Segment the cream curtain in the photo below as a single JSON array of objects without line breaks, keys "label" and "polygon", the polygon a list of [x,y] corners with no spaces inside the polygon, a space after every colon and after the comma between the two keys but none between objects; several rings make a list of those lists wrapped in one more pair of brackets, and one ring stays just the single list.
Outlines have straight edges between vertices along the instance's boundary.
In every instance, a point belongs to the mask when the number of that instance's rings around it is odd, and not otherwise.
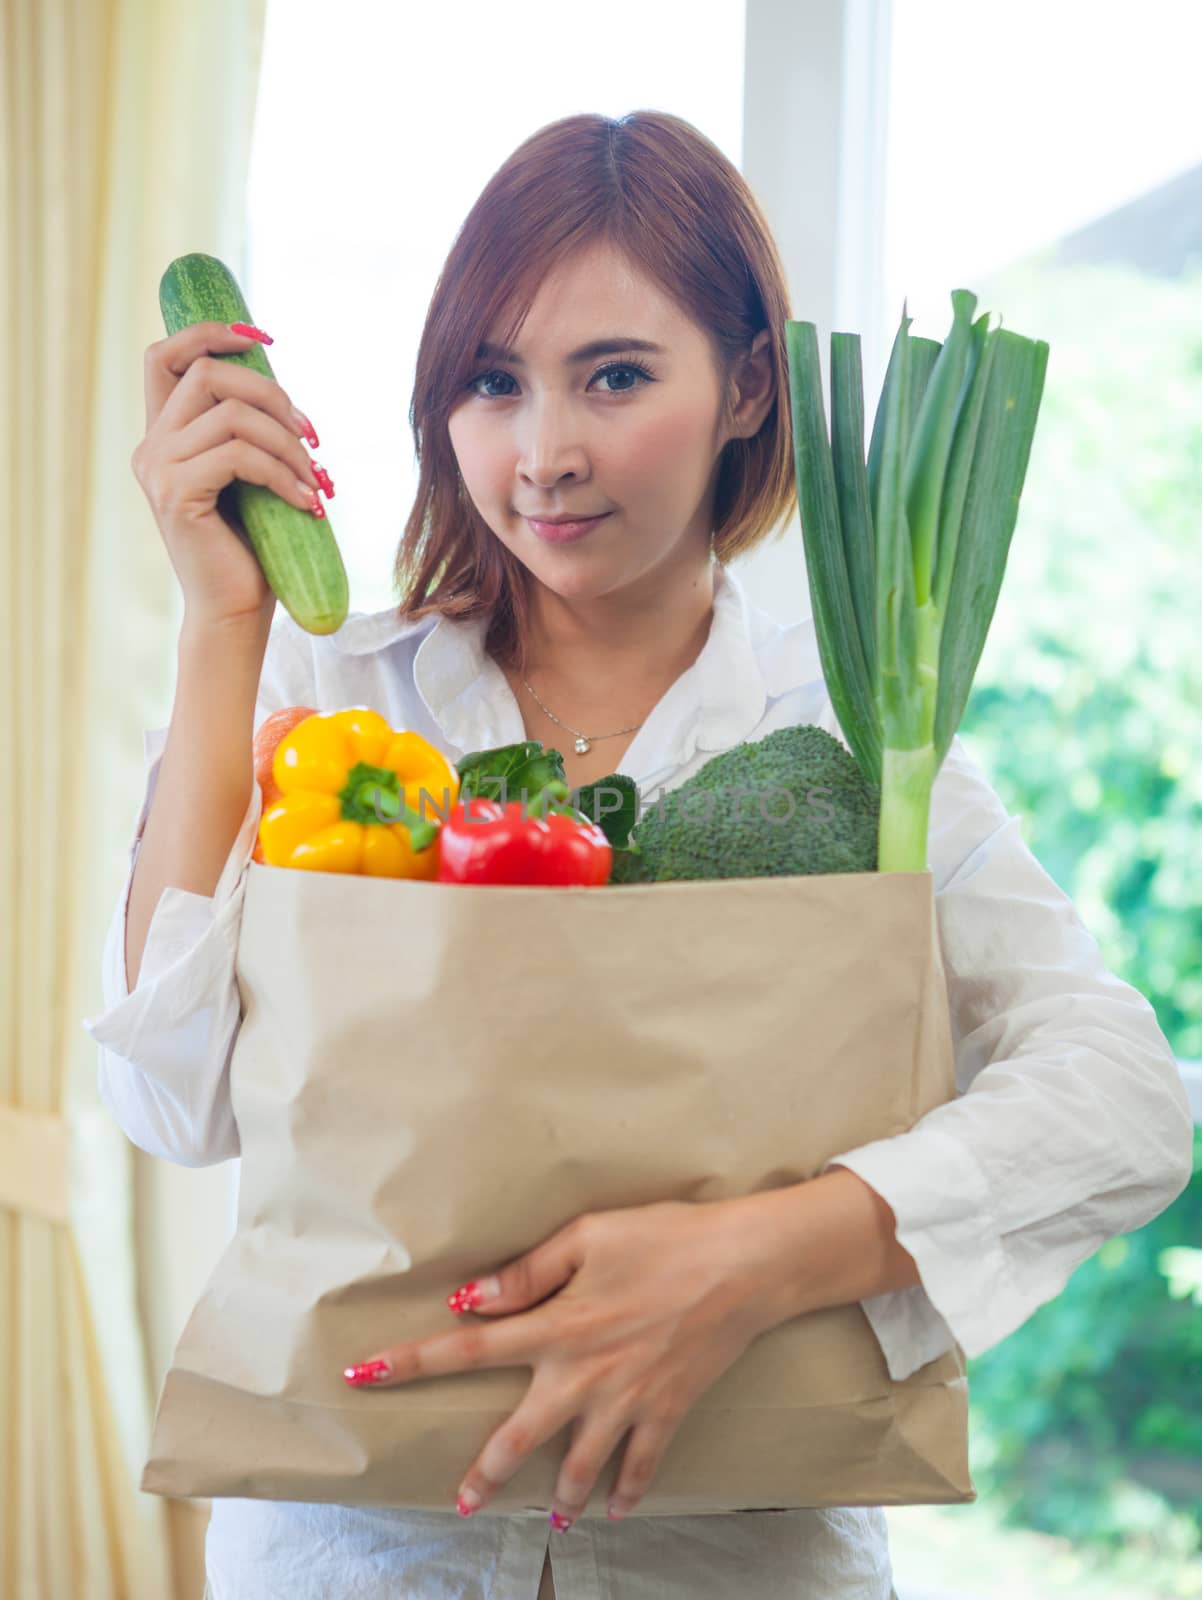
[{"label": "cream curtain", "polygon": [[167,720],[180,603],[173,573],[129,463],[144,428],[142,350],[162,334],[157,281],[174,255],[205,249],[245,272],[244,196],[266,0],[0,0],[0,455],[4,504],[0,612],[3,827],[0,831],[0,1594],[7,1600],[157,1600],[200,1593],[196,1575],[172,1572],[167,1502],[137,1489],[156,1389],[145,1333],[160,1286],[138,1275],[135,1239],[156,1222],[138,1213],[144,1165],[97,1099],[95,1048],[80,1022],[103,1008],[98,974],[105,930],[124,874],[143,778],[142,729]]}]

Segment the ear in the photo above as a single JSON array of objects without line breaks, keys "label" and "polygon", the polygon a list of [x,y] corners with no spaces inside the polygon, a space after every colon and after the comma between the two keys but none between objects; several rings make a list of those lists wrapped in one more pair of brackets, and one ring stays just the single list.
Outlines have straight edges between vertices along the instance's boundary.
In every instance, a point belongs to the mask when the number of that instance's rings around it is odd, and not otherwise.
[{"label": "ear", "polygon": [[730,437],[752,438],[758,431],[771,407],[775,394],[775,378],[771,356],[771,331],[763,328],[755,335],[748,353],[741,359],[732,376],[732,392],[728,422]]}]

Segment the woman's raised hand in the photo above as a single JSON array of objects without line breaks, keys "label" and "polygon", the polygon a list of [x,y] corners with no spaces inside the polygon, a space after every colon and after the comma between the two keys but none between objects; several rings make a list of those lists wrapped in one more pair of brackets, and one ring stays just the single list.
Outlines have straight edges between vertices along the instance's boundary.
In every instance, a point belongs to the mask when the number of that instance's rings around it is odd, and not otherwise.
[{"label": "woman's raised hand", "polygon": [[227,500],[225,511],[218,510],[218,494],[236,479],[265,486],[294,506],[322,515],[315,491],[322,487],[301,439],[312,427],[276,381],[243,365],[217,359],[220,354],[247,349],[253,340],[218,322],[199,322],[148,346],[145,353],[146,432],[130,458],[134,473],[149,502],[183,592],[187,620],[202,624],[252,618],[269,620],[276,600],[247,536]]}]

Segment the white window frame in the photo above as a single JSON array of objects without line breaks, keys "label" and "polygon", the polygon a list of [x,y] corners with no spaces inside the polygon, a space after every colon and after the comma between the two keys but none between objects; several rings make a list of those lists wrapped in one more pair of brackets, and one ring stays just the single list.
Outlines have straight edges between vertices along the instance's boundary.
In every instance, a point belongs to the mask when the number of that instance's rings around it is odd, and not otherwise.
[{"label": "white window frame", "polygon": [[1191,1104],[1195,1124],[1202,1125],[1202,1061],[1178,1060],[1178,1064]]}]

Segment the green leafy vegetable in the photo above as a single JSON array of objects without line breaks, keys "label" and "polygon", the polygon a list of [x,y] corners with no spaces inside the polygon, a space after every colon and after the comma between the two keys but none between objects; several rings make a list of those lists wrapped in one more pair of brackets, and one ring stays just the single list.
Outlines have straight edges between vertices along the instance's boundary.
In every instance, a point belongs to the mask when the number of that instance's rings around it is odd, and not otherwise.
[{"label": "green leafy vegetable", "polygon": [[468,753],[455,764],[460,778],[460,801],[479,796],[504,804],[516,800],[554,812],[571,814],[599,825],[612,846],[619,849],[627,844],[637,811],[638,793],[633,779],[617,772],[574,790],[567,785],[561,752],[554,748],[544,748],[539,740],[527,742]]}]

